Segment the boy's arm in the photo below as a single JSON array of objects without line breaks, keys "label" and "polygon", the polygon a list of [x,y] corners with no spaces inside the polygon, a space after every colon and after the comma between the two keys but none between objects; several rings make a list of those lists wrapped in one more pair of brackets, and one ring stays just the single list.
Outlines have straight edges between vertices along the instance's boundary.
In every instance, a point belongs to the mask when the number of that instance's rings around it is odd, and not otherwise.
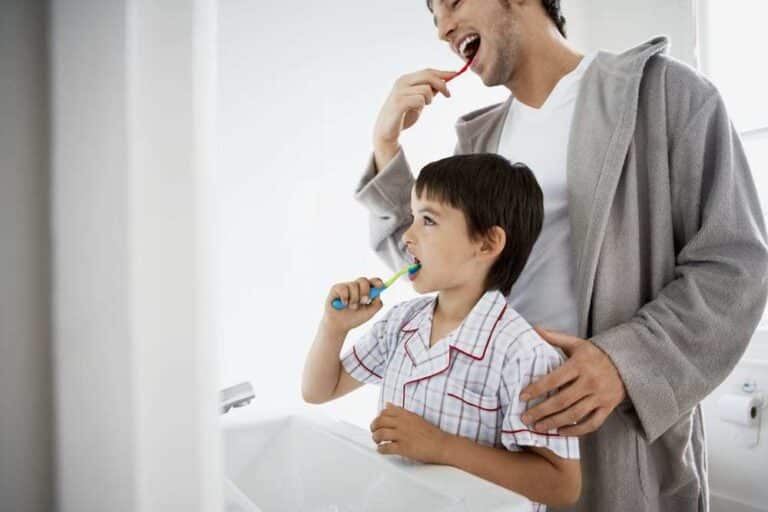
[{"label": "boy's arm", "polygon": [[315,339],[306,359],[302,381],[302,392],[303,398],[307,403],[318,404],[328,402],[345,395],[358,388],[363,384],[350,376],[343,368],[340,361],[340,352],[346,338],[348,331],[333,326],[324,321],[319,326]]},{"label": "boy's arm", "polygon": [[505,449],[485,446],[463,437],[446,434],[442,456],[437,463],[453,466],[523,495],[534,501],[555,507],[571,505],[577,501],[581,492],[581,472],[579,460],[561,458],[546,448],[528,447],[524,451],[512,452]]},{"label": "boy's arm", "polygon": [[[314,341],[308,353],[302,377],[302,396],[306,402],[316,404],[328,402],[351,392],[370,380],[370,376],[362,372],[358,375],[358,355],[354,349],[351,355],[355,358],[354,364],[348,355],[344,360],[340,360],[340,351],[350,330],[361,325],[371,319],[383,306],[380,296],[370,302],[369,297],[371,288],[384,286],[380,278],[359,278],[357,281],[335,284],[326,299],[323,316]],[[355,345],[361,349],[362,358],[367,362],[367,368],[378,368],[386,362],[386,354],[380,343],[387,316],[382,321],[376,322],[366,335]],[[337,310],[330,305],[337,297],[347,306],[343,309]],[[396,305],[388,314],[397,309]]]},{"label": "boy's arm", "polygon": [[447,433],[409,410],[387,403],[385,408],[371,424],[372,438],[377,445],[377,452],[387,455],[395,454],[426,463],[453,466],[509,489],[537,502],[553,506],[571,505],[577,501],[581,491],[581,473],[579,460],[559,457],[549,449],[538,446],[526,446],[520,451],[485,446],[463,437]]}]

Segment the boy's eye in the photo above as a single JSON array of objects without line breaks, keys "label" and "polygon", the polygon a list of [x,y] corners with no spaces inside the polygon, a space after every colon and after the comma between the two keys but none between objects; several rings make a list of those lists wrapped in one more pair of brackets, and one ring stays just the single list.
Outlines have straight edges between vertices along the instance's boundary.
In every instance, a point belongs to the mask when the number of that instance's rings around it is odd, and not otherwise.
[{"label": "boy's eye", "polygon": [[461,0],[455,0],[452,4],[452,8],[455,9],[461,2]]},{"label": "boy's eye", "polygon": [[435,225],[435,223],[430,217],[426,216],[423,217],[424,221],[424,224],[428,226]]}]

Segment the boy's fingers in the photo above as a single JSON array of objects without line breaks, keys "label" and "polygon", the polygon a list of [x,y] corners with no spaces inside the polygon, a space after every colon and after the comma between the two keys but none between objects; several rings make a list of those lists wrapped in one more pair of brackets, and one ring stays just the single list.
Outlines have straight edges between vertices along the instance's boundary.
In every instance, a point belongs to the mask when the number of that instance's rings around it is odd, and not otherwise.
[{"label": "boy's fingers", "polygon": [[359,302],[362,304],[368,304],[369,300],[368,300],[370,292],[370,284],[368,279],[360,277],[356,282],[358,288],[359,298]]},{"label": "boy's fingers", "polygon": [[360,301],[360,288],[359,283],[362,278],[358,278],[356,281],[349,283],[350,295],[350,307],[354,310],[358,309]]},{"label": "boy's fingers", "polygon": [[391,442],[376,445],[378,453],[386,455],[401,455],[401,450],[400,443],[395,441]]},{"label": "boy's fingers", "polygon": [[397,422],[393,417],[380,416],[373,420],[370,426],[370,431],[374,432],[379,429],[386,428],[393,429],[397,427]]},{"label": "boy's fingers", "polygon": [[386,428],[378,429],[372,433],[372,438],[377,444],[386,441],[394,441],[398,440],[398,432],[394,429]]},{"label": "boy's fingers", "polygon": [[349,288],[345,285],[335,285],[332,289],[332,295],[338,298],[345,304],[349,304]]}]

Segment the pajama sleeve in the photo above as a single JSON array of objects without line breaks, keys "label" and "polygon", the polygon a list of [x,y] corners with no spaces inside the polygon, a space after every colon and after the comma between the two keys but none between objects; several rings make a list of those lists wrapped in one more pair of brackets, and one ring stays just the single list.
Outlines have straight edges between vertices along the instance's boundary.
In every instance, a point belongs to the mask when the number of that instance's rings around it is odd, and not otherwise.
[{"label": "pajama sleeve", "polygon": [[345,371],[357,381],[368,384],[380,384],[397,341],[396,336],[397,330],[392,328],[393,323],[399,315],[402,304],[397,304],[384,314],[382,318],[374,322],[371,328],[367,330],[341,358],[341,362]]},{"label": "pajama sleeve", "polygon": [[531,350],[527,350],[523,353],[515,352],[508,354],[502,370],[502,381],[500,395],[504,417],[502,425],[501,440],[504,447],[511,451],[520,451],[526,446],[546,448],[562,458],[579,459],[579,443],[577,437],[560,436],[555,429],[546,432],[538,433],[522,421],[521,417],[525,411],[547,398],[543,397],[528,401],[520,401],[519,396],[523,388],[549,373],[563,363],[564,357],[551,346],[540,343]]}]

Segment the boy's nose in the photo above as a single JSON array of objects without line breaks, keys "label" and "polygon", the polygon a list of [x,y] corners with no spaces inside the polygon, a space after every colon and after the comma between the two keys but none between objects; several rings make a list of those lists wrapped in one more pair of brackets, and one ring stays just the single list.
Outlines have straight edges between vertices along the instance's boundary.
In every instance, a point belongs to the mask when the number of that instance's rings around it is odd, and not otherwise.
[{"label": "boy's nose", "polygon": [[413,243],[413,239],[412,234],[413,224],[411,224],[407,230],[402,234],[401,239],[402,243],[403,243],[407,246],[412,244]]}]

